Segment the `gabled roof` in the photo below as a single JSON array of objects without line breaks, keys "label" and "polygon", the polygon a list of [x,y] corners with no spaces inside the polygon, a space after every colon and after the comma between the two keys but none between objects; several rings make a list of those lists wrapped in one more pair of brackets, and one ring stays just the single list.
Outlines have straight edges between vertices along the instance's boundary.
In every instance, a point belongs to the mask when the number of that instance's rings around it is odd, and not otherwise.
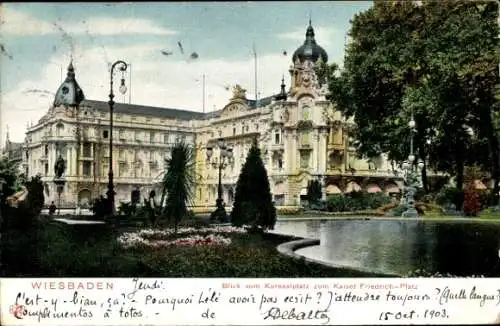
[{"label": "gabled roof", "polygon": [[[151,116],[169,119],[190,120],[202,120],[216,118],[220,116],[221,110],[214,111],[206,113],[182,109],[157,107],[122,103],[114,103],[114,112],[119,113],[133,115]],[[102,112],[109,112],[109,105],[107,101],[88,100],[86,99],[81,102],[81,106],[85,106],[90,107]],[[269,105],[275,96],[275,95],[267,97],[258,100],[258,107],[256,107],[256,100],[247,100],[248,109],[251,110]]]},{"label": "gabled roof", "polygon": [[[194,111],[178,109],[157,107],[122,103],[114,103],[114,112],[119,113],[133,115],[151,116],[163,118],[167,118],[183,120],[203,119],[205,115],[204,113]],[[109,112],[109,102],[92,100],[84,100],[80,105],[91,107],[102,112]]]}]

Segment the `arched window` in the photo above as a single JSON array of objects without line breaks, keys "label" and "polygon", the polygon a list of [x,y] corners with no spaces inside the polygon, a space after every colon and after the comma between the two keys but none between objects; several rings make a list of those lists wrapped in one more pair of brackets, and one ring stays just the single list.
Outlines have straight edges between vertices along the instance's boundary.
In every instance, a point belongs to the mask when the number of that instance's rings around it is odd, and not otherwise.
[{"label": "arched window", "polygon": [[64,124],[62,123],[58,123],[56,126],[56,135],[58,136],[62,135],[62,134],[64,130]]}]

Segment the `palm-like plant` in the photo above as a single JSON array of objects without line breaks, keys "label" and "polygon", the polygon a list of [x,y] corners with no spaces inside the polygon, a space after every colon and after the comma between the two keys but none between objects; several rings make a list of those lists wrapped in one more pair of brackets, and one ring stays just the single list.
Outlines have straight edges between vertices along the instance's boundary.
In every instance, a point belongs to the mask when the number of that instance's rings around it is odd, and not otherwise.
[{"label": "palm-like plant", "polygon": [[179,222],[187,213],[187,206],[191,203],[195,182],[195,163],[193,149],[188,145],[183,142],[179,142],[172,149],[170,158],[166,159],[167,170],[162,181],[162,195],[160,207],[163,207],[163,202],[166,196],[164,211],[165,215],[174,223],[175,232],[177,232],[177,227]]}]

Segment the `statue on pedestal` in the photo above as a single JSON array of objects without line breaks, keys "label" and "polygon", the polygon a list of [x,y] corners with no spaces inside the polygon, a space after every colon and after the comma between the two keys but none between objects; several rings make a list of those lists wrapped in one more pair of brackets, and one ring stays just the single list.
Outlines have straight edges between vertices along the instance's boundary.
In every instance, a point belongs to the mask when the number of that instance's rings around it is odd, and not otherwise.
[{"label": "statue on pedestal", "polygon": [[60,215],[61,201],[61,196],[64,190],[64,186],[66,182],[62,177],[66,169],[66,165],[65,161],[62,157],[60,154],[54,166],[55,177],[54,182],[56,184],[56,188],[58,196],[58,215]]},{"label": "statue on pedestal", "polygon": [[56,161],[54,168],[56,178],[59,179],[61,178],[64,173],[66,168],[66,164],[64,159],[63,159],[61,155],[60,155]]}]

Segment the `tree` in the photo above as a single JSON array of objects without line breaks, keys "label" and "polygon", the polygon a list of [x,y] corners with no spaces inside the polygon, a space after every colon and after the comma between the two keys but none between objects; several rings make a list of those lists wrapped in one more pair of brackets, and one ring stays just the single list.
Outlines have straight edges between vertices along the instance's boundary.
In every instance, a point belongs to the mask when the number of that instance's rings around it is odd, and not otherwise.
[{"label": "tree", "polygon": [[17,165],[13,163],[6,157],[1,157],[0,160],[0,223],[3,229],[7,226],[9,217],[9,208],[7,204],[7,198],[13,194],[14,194],[17,181]]},{"label": "tree", "polygon": [[273,229],[276,222],[276,210],[272,201],[268,176],[260,154],[260,150],[257,146],[257,142],[255,141],[250,149],[238,179],[235,194],[235,198],[231,215],[231,220],[232,224],[239,227],[245,225],[249,225],[252,230],[260,230]]},{"label": "tree", "polygon": [[[497,89],[498,75],[498,45],[497,2],[439,1],[428,0],[418,3],[414,1],[376,1],[371,9],[354,16],[350,33],[351,41],[348,46],[343,70],[339,77],[327,70],[330,93],[328,98],[347,118],[353,117],[356,124],[355,144],[359,153],[366,159],[386,152],[391,160],[400,162],[406,159],[410,150],[410,133],[408,122],[413,114],[417,127],[414,136],[415,154],[428,162],[433,167],[456,175],[458,189],[462,189],[464,164],[472,164],[471,160],[486,162],[494,179],[500,174],[498,160],[498,142],[494,129],[494,110],[498,109]],[[473,138],[468,131],[470,127],[476,132]],[[425,176],[423,185],[428,189]]]},{"label": "tree", "polygon": [[307,195],[309,203],[310,204],[314,204],[319,202],[319,201],[322,197],[322,188],[321,183],[317,180],[312,180],[308,182],[307,191]]},{"label": "tree", "polygon": [[171,157],[166,160],[167,167],[167,171],[164,176],[163,181],[163,188],[166,192],[166,199],[165,212],[170,221],[174,223],[175,232],[177,232],[178,222],[188,214],[187,206],[191,203],[195,181],[195,174],[194,157],[192,148],[183,142],[179,142],[173,147],[171,153]]},{"label": "tree", "polygon": [[26,208],[31,215],[35,217],[39,216],[40,213],[44,205],[45,198],[44,197],[44,188],[43,183],[41,179],[41,175],[37,175],[32,177],[26,182],[25,186],[28,193],[24,202]]},{"label": "tree", "polygon": [[1,204],[5,204],[7,197],[14,194],[18,177],[16,170],[17,170],[17,165],[11,161],[6,157],[2,157],[0,160],[0,182],[3,186],[0,186],[0,196]]}]

